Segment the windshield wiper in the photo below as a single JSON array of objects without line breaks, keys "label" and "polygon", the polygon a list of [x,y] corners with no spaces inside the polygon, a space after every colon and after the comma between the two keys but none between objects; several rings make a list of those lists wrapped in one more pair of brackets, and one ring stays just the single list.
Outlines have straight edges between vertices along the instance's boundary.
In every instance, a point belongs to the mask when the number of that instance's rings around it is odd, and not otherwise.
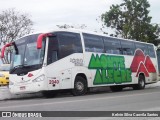
[{"label": "windshield wiper", "polygon": [[[18,65],[14,67],[12,68],[14,69],[11,69],[10,73],[12,73],[18,68],[22,68],[26,66],[23,65]],[[26,63],[25,65],[27,65]]]}]

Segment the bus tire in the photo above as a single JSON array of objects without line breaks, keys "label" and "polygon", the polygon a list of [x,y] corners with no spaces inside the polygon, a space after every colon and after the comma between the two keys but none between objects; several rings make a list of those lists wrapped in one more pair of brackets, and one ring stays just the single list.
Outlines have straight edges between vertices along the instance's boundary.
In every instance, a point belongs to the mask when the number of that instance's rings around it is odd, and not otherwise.
[{"label": "bus tire", "polygon": [[77,76],[74,83],[74,87],[71,92],[73,94],[71,95],[78,96],[86,94],[87,90],[87,83],[86,79],[82,78],[84,77],[78,76]]},{"label": "bus tire", "polygon": [[44,97],[48,98],[52,98],[56,96],[58,94],[54,91],[43,91],[42,93]]},{"label": "bus tire", "polygon": [[110,86],[111,91],[114,92],[118,92],[123,90],[123,87],[121,86]]},{"label": "bus tire", "polygon": [[145,88],[145,79],[144,75],[139,75],[138,82],[138,84],[134,85],[133,84],[133,89],[136,90],[140,90]]}]

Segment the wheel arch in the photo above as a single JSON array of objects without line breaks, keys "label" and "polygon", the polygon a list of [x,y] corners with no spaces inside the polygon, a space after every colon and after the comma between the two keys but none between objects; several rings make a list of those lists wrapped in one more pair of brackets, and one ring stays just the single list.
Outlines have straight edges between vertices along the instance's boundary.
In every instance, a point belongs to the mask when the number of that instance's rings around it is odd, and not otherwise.
[{"label": "wheel arch", "polygon": [[[140,90],[145,88],[146,81],[145,76],[145,74],[143,73],[139,73],[137,83],[132,86],[134,90]],[[143,77],[143,78],[142,79],[142,77]],[[142,83],[142,81],[143,81],[143,82]]]},{"label": "wheel arch", "polygon": [[146,82],[146,78],[145,73],[141,72],[140,72],[138,76],[138,82],[139,80],[139,76],[141,76],[141,74],[144,78],[145,83]]},{"label": "wheel arch", "polygon": [[74,87],[71,91],[71,93],[75,96],[85,95],[87,93],[88,89],[88,84],[86,75],[83,73],[77,73],[76,75],[73,84],[74,82]]},{"label": "wheel arch", "polygon": [[79,76],[83,78],[84,78],[84,79],[86,83],[88,88],[88,82],[87,77],[85,73],[77,73],[74,78],[72,84],[73,88],[74,86],[74,84],[77,76]]}]

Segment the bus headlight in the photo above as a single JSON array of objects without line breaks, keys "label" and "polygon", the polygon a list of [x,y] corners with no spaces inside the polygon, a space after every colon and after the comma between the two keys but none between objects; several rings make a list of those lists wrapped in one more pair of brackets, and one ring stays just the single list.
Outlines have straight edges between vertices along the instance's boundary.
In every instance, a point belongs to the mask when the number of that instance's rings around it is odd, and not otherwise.
[{"label": "bus headlight", "polygon": [[40,76],[35,79],[31,81],[33,82],[39,82],[44,80],[45,76],[43,75]]},{"label": "bus headlight", "polygon": [[9,85],[13,85],[15,84],[11,81],[9,81]]}]

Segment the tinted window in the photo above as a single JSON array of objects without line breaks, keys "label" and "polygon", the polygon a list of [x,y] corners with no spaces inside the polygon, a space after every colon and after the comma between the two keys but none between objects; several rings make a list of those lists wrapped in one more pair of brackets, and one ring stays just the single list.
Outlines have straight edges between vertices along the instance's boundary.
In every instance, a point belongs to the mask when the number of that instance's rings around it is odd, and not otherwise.
[{"label": "tinted window", "polygon": [[58,41],[56,36],[52,36],[54,37],[49,37],[48,53],[47,62],[48,65],[58,60]]},{"label": "tinted window", "polygon": [[155,55],[154,46],[152,45],[147,45],[148,47],[148,53],[150,54],[147,54],[151,57],[155,57]]},{"label": "tinted window", "polygon": [[73,53],[82,53],[82,46],[80,36],[80,34],[76,33],[64,32],[60,32],[58,33],[59,49],[59,58],[62,58],[67,56]]},{"label": "tinted window", "polygon": [[137,50],[138,48],[142,50],[146,56],[147,54],[148,56],[148,49],[146,44],[142,43],[135,43],[136,47]]},{"label": "tinted window", "polygon": [[102,37],[100,36],[89,34],[84,33],[83,35],[84,39],[85,47],[85,51],[90,52],[94,52],[103,53],[104,52],[104,48],[103,41]]},{"label": "tinted window", "polygon": [[160,49],[157,49],[157,57],[158,67],[159,72],[160,70]]},{"label": "tinted window", "polygon": [[106,53],[115,54],[122,54],[121,49],[121,45],[119,39],[107,37],[104,37],[105,53],[106,51]]},{"label": "tinted window", "polygon": [[124,55],[134,55],[135,50],[135,46],[133,42],[129,41],[127,41],[121,40],[122,51]]}]

